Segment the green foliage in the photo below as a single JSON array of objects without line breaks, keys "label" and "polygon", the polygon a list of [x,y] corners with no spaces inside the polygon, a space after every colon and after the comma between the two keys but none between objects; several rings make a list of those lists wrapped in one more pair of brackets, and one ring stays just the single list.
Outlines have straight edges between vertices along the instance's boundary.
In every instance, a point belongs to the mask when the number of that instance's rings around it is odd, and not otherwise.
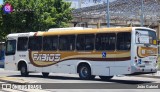
[{"label": "green foliage", "polygon": [[[5,2],[9,2],[14,8],[14,12],[13,12],[10,14],[4,14],[2,10],[0,12],[0,37],[1,37],[0,39],[3,39],[6,35],[10,33],[25,32],[44,30],[51,28],[67,27],[69,22],[72,20],[72,15],[71,13],[72,9],[70,8],[71,4],[71,3],[66,2],[63,0],[5,0]],[[0,8],[2,7],[1,5]]]}]

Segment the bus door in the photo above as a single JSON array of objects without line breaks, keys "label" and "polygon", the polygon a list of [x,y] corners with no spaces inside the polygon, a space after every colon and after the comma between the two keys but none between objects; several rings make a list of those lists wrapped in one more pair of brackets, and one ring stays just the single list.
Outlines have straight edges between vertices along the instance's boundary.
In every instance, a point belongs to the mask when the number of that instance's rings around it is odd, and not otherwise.
[{"label": "bus door", "polygon": [[5,56],[5,69],[10,70],[16,70],[17,67],[16,66],[15,58],[17,57],[15,56],[16,50],[16,39],[8,39],[6,43],[6,47]]}]

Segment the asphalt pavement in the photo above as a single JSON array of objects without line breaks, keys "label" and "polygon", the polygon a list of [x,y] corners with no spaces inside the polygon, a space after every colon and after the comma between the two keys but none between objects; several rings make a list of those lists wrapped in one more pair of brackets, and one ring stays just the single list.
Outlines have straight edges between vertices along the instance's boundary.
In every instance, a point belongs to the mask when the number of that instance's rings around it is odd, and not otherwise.
[{"label": "asphalt pavement", "polygon": [[[12,87],[16,89],[0,89],[0,91],[13,92],[54,92],[83,92],[92,92],[90,91],[97,92],[122,92],[120,91],[126,92],[130,91],[131,92],[150,92],[149,89],[145,90],[147,89],[140,90],[142,89],[135,89],[136,87],[140,85],[144,86],[147,84],[151,85],[156,83],[160,86],[160,73],[159,71],[155,74],[148,74],[136,76],[121,76],[121,75],[113,77],[114,78],[108,81],[102,81],[98,76],[93,80],[80,80],[78,75],[76,74],[71,74],[55,73],[51,73],[48,78],[43,78],[41,73],[32,73],[27,77],[21,77],[19,72],[17,71],[11,71],[5,70],[2,68],[0,68],[0,84],[6,83],[9,84],[14,84],[19,85],[17,84],[24,85],[33,84],[37,83],[43,86],[41,87],[44,89],[26,89],[24,90],[20,89],[18,90],[16,86]],[[153,92],[158,92],[160,91],[160,87],[159,88],[159,89],[150,89],[155,91]],[[133,89],[135,90],[131,90],[131,88]],[[45,88],[42,87],[47,87]],[[118,89],[119,88],[121,89]]]}]

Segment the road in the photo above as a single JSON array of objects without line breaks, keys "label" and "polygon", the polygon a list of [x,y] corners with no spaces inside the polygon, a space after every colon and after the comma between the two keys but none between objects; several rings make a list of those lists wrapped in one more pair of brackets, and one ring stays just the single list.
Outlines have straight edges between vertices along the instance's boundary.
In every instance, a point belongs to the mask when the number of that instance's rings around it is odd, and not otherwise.
[{"label": "road", "polygon": [[[142,86],[151,85],[154,83],[159,83],[158,86],[160,86],[160,77],[153,78],[153,77],[132,76],[116,76],[112,78],[114,79],[107,81],[103,81],[98,77],[97,77],[93,80],[80,80],[77,74],[63,74],[59,73],[59,74],[52,73],[48,76],[50,77],[44,78],[42,77],[41,73],[32,73],[27,77],[21,77],[19,72],[15,71],[9,71],[2,69],[0,69],[0,78],[3,78],[9,80],[15,81],[17,80],[24,81],[27,83],[48,83],[46,84],[42,84],[43,86],[47,86],[54,89],[38,89],[39,92],[65,92],[63,91],[72,92],[82,92],[80,91],[88,92],[92,91],[97,92],[107,92],[105,91],[112,92],[118,92],[122,91],[126,92],[130,91],[131,92],[149,92],[154,90],[154,92],[158,92],[160,91],[160,87],[157,88],[159,89],[137,89],[138,86]],[[10,89],[0,89],[2,91],[16,91],[21,92],[24,90],[20,90],[14,89],[16,90]],[[8,82],[0,80],[0,83],[8,83]],[[30,91],[34,91],[36,90],[28,90],[28,89],[23,92]],[[119,86],[120,89],[117,89],[117,86]],[[135,89],[133,88],[136,87]],[[133,89],[128,89],[131,88]],[[37,88],[36,91],[36,92],[37,92]],[[113,86],[113,90],[112,88]],[[53,84],[50,84],[51,83]]]}]

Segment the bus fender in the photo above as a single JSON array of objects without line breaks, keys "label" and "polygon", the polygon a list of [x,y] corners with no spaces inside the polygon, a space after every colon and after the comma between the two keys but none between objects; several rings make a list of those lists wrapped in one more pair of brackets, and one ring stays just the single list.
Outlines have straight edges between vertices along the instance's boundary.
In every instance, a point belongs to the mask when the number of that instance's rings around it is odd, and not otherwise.
[{"label": "bus fender", "polygon": [[25,60],[22,59],[18,61],[17,66],[17,70],[19,70],[19,64],[22,62],[26,64],[27,66],[27,70],[28,68],[28,62]]}]

